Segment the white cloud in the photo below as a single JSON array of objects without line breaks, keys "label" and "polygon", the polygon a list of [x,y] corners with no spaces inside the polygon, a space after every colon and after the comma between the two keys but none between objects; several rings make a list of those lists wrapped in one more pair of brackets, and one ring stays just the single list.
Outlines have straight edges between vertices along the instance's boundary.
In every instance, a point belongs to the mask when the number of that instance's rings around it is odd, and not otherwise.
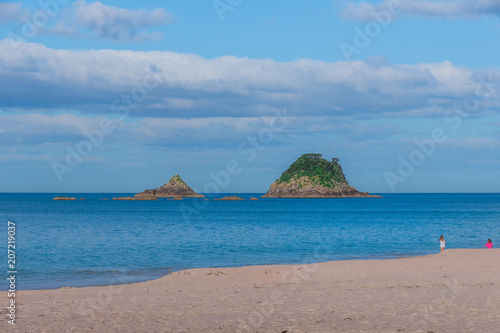
[{"label": "white cloud", "polygon": [[[493,77],[483,77],[482,73],[447,62],[412,65],[399,65],[357,61],[329,63],[311,60],[301,60],[283,63],[267,59],[259,60],[226,56],[207,60],[197,55],[155,51],[149,52],[111,50],[56,50],[37,44],[20,43],[14,46],[9,39],[0,41],[0,81],[9,83],[0,93],[0,108],[43,109],[68,109],[97,114],[112,113],[112,105],[127,107],[133,117],[180,117],[253,116],[274,115],[274,111],[287,107],[290,113],[301,116],[312,115],[320,116],[368,117],[386,114],[404,117],[418,117],[418,110],[427,110],[434,105],[440,108],[449,107],[475,96],[476,90],[486,83],[494,93],[481,106],[498,113],[500,107],[498,98],[500,70],[492,69],[487,72]],[[128,106],[122,97],[135,93],[139,93],[140,100]],[[152,87],[143,90],[145,83]],[[479,89],[484,95],[488,89]]]},{"label": "white cloud", "polygon": [[0,145],[29,144],[61,143],[74,141],[81,137],[81,131],[86,128],[95,128],[98,124],[98,120],[87,117],[80,117],[69,114],[64,114],[53,116],[34,113],[27,115],[16,115],[0,116]]},{"label": "white cloud", "polygon": [[74,26],[66,25],[65,24],[61,22],[57,22],[55,26],[48,27],[41,31],[45,34],[51,35],[62,36],[70,38],[82,38],[84,37],[82,33]]},{"label": "white cloud", "polygon": [[[174,17],[164,9],[160,8],[149,11],[143,9],[133,10],[105,5],[99,1],[90,3],[83,0],[78,0],[69,8],[57,6],[55,10],[49,9],[53,12],[47,13],[51,19],[38,30],[40,34],[61,36],[80,39],[87,38],[97,38],[119,42],[140,42],[146,40],[156,40],[162,38],[163,34],[155,31],[149,31],[149,28],[171,24]],[[33,20],[33,14],[30,13],[30,9],[22,9],[22,3],[0,3],[0,24],[13,21],[22,25]],[[37,9],[36,13],[43,13],[47,11],[43,7]],[[23,32],[15,31],[15,33],[24,36]]]},{"label": "white cloud", "polygon": [[0,24],[6,23],[8,22],[17,20],[17,17],[22,13],[21,6],[22,8],[22,3],[14,2],[0,2]]},{"label": "white cloud", "polygon": [[405,15],[429,18],[435,17],[445,19],[458,19],[462,18],[469,19],[476,19],[482,16],[500,16],[500,2],[496,0],[467,0],[459,1],[455,0],[451,1],[401,0],[385,0],[385,1],[373,4],[365,2],[348,2],[341,14],[342,17],[365,21],[375,20],[375,16],[388,11],[388,8],[392,8],[397,7],[396,15],[389,15],[393,21],[399,15]]},{"label": "white cloud", "polygon": [[[112,122],[110,133],[104,133],[103,140],[111,145],[118,144],[167,146],[184,147],[229,147],[236,149],[239,141],[246,139],[250,135],[255,135],[263,128],[269,128],[268,119],[264,117],[244,118],[219,117],[183,119],[147,118],[129,122],[114,118],[80,116],[67,113],[54,115],[35,114],[11,115],[0,115],[0,146],[7,146],[21,144],[33,145],[72,144],[88,139],[83,132],[92,132],[99,129],[101,121],[105,119]],[[283,126],[277,122],[276,126]]]},{"label": "white cloud", "polygon": [[83,0],[79,0],[74,3],[74,15],[77,24],[96,33],[100,38],[118,41],[141,41],[147,39],[155,39],[162,36],[158,33],[154,33],[142,32],[141,29],[156,26],[165,25],[171,23],[172,19],[171,15],[161,8],[148,11],[142,9],[138,10],[132,10],[109,6],[105,5],[99,1],[90,3]]}]

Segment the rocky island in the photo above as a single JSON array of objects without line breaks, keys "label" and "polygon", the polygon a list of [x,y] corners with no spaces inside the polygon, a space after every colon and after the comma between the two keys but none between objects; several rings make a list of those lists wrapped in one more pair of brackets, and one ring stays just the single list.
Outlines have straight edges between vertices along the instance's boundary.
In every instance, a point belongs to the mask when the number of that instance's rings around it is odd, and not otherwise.
[{"label": "rocky island", "polygon": [[245,200],[241,198],[236,196],[227,196],[222,198],[217,199],[213,199],[213,200],[218,201],[232,201]]},{"label": "rocky island", "polygon": [[268,191],[262,198],[329,198],[352,197],[378,197],[365,192],[360,192],[350,185],[345,178],[342,168],[337,158],[333,158],[331,162],[323,159],[321,154],[305,154],[300,157],[282,174],[280,178],[273,183]]},{"label": "rocky island", "polygon": [[188,197],[197,198],[204,198],[205,196],[197,193],[188,186],[181,178],[178,174],[177,174],[172,177],[168,183],[158,188],[154,189],[146,190],[142,192],[136,194],[134,197],[135,200],[154,200],[157,198],[184,198]]},{"label": "rocky island", "polygon": [[54,198],[53,199],[53,200],[58,201],[73,201],[78,199],[74,197],[67,197],[59,196]]},{"label": "rocky island", "polygon": [[138,198],[134,197],[115,197],[111,200],[127,201],[134,200],[158,200],[156,197],[152,196],[143,196]]}]

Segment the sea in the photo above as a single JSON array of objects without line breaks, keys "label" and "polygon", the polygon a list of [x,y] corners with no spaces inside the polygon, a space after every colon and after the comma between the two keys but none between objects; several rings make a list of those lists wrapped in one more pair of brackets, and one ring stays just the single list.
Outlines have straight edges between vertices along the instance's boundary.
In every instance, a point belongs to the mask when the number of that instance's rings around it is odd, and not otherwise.
[{"label": "sea", "polygon": [[[203,267],[217,268],[275,264],[304,264],[336,260],[389,259],[432,254],[440,251],[438,238],[442,235],[446,238],[446,249],[461,248],[482,249],[488,238],[500,246],[500,193],[470,194],[384,194],[379,198],[298,199],[260,198],[263,193],[225,193],[218,196],[238,195],[246,201],[220,201],[195,199],[146,201],[113,201],[113,197],[134,195],[121,193],[63,194],[86,200],[68,201],[52,201],[57,194],[45,194],[0,193],[0,235],[0,249],[4,277],[0,290],[8,290],[8,252],[9,229],[16,249],[9,257],[15,259],[16,289],[21,290],[92,286],[137,282],[155,279],[180,270]],[[255,196],[260,200],[247,200]]]}]

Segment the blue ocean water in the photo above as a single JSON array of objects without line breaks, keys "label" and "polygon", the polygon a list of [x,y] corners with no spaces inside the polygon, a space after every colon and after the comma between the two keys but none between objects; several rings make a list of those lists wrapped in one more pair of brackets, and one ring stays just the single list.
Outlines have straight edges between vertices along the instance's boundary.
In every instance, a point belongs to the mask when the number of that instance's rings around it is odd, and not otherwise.
[{"label": "blue ocean water", "polygon": [[[448,248],[481,248],[489,237],[500,246],[500,194],[382,194],[383,198],[303,199],[261,199],[257,201],[210,201],[191,199],[180,201],[103,201],[99,199],[130,194],[64,194],[87,199],[83,201],[52,201],[56,194],[0,194],[0,219],[2,220],[0,250],[4,254],[2,262],[3,271],[7,272],[7,221],[16,222],[17,289],[44,289],[68,286],[89,286],[142,281],[161,277],[172,271],[197,267],[230,267],[267,264],[297,264],[336,260],[393,258],[429,254],[439,252],[438,236],[445,235]],[[263,194],[236,194],[245,199]],[[6,280],[2,279],[1,290],[7,290]]]}]

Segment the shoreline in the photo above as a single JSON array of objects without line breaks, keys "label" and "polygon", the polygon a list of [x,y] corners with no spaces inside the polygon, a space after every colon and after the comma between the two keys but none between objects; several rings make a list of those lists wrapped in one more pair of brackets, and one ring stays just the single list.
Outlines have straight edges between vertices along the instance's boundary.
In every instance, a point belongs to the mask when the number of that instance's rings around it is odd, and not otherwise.
[{"label": "shoreline", "polygon": [[[160,279],[172,274],[196,269],[235,269],[251,267],[268,266],[298,266],[340,262],[363,261],[371,261],[396,260],[431,256],[440,253],[438,252],[429,254],[404,255],[400,254],[392,256],[376,256],[372,258],[365,257],[345,259],[321,261],[312,262],[288,263],[254,264],[256,265],[227,266],[213,267],[198,267],[175,269],[164,268],[165,271],[172,271],[166,274],[163,274],[159,277],[155,277],[150,279],[127,282],[108,284],[97,284],[77,286],[66,285],[52,288],[32,289],[18,289],[18,291],[35,291],[54,290],[74,288],[92,288],[122,285],[141,283],[153,281]],[[106,273],[110,273],[113,275],[113,279],[121,279],[125,280],[130,277],[137,276],[126,272],[112,271],[114,272],[103,272]],[[160,270],[160,268],[151,268],[154,270]],[[472,249],[458,249],[461,250],[474,250]],[[5,292],[8,290],[0,290],[0,292]]]},{"label": "shoreline", "polygon": [[180,271],[151,281],[109,286],[39,290],[18,291],[19,314],[17,324],[25,331],[96,332],[152,331],[165,332],[360,332],[436,332],[491,331],[500,318],[496,295],[500,294],[500,249],[449,249],[441,253],[396,259],[334,261],[304,265],[270,265],[233,268],[199,268]]}]

